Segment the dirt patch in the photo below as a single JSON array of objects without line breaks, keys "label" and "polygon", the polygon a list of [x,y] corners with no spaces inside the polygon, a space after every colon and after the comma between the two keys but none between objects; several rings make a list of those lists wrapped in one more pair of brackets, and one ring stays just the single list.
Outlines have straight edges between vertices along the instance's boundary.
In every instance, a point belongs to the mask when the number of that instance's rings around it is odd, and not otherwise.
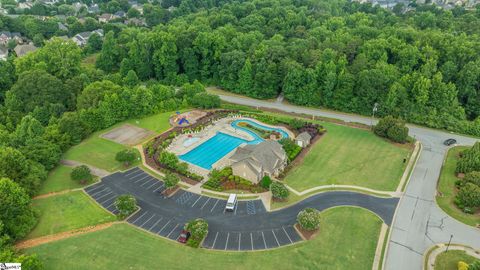
[{"label": "dirt patch", "polygon": [[53,196],[64,194],[74,191],[83,189],[81,188],[77,188],[79,189],[69,189],[61,191],[56,192],[52,192],[36,196],[32,198],[33,200],[37,199],[41,199],[46,198]]},{"label": "dirt patch", "polygon": [[141,143],[150,137],[152,137],[155,133],[151,131],[129,124],[125,124],[108,132],[101,135],[101,137],[121,144],[130,146],[137,145]]},{"label": "dirt patch", "polygon": [[[198,120],[207,115],[207,112],[202,111],[198,110],[193,110],[187,112],[170,117],[170,124],[175,127],[186,127],[195,124]],[[181,125],[180,123],[182,119],[186,119],[188,122],[184,121],[183,120]]]},{"label": "dirt patch", "polygon": [[297,224],[295,224],[295,228],[300,234],[302,238],[306,240],[310,240],[314,238],[319,233],[319,229],[312,231],[305,230],[300,226]]},{"label": "dirt patch", "polygon": [[18,249],[25,249],[51,242],[56,241],[74,236],[92,232],[102,230],[107,228],[119,222],[111,222],[98,225],[86,227],[78,229],[51,235],[44,236],[19,242],[14,246]]}]

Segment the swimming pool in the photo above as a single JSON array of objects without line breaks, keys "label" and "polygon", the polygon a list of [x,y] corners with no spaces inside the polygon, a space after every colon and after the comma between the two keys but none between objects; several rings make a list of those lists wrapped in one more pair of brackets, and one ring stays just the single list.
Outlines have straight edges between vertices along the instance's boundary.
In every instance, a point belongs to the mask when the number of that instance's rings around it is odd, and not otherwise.
[{"label": "swimming pool", "polygon": [[288,133],[281,129],[265,126],[252,121],[244,119],[232,121],[231,126],[236,129],[240,129],[251,135],[255,139],[249,141],[217,131],[217,134],[203,143],[186,153],[178,156],[180,160],[185,161],[211,171],[212,165],[239,146],[243,143],[252,144],[257,144],[264,141],[261,137],[254,132],[244,127],[239,126],[238,124],[243,122],[262,129],[279,132],[283,138],[289,138]]},{"label": "swimming pool", "polygon": [[179,156],[179,159],[193,164],[205,169],[210,170],[213,164],[219,160],[227,154],[239,146],[243,143],[247,142],[246,140],[236,137],[220,132],[219,131],[216,135],[185,154]]}]

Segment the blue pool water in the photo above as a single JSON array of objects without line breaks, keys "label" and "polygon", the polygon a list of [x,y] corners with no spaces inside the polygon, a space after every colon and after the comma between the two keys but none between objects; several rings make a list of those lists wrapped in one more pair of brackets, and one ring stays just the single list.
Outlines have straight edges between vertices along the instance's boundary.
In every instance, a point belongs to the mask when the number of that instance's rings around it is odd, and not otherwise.
[{"label": "blue pool water", "polygon": [[212,165],[243,143],[252,144],[258,144],[264,140],[254,132],[238,125],[239,123],[244,122],[256,127],[267,130],[274,130],[280,133],[283,138],[288,138],[288,134],[281,129],[268,127],[249,120],[234,120],[231,125],[236,129],[240,129],[248,133],[254,137],[254,140],[249,141],[233,136],[220,132],[211,138],[185,154],[179,156],[179,160],[185,161],[205,169],[210,170]]}]

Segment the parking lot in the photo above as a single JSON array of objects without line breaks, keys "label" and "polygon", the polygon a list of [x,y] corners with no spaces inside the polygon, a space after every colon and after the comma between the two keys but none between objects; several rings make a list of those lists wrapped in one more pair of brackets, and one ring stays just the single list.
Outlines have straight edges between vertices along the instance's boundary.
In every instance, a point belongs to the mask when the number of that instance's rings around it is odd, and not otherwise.
[{"label": "parking lot", "polygon": [[226,200],[214,198],[180,190],[168,199],[161,194],[165,187],[162,181],[138,168],[134,168],[124,172],[118,172],[103,178],[100,182],[85,188],[85,192],[106,209],[114,214],[119,213],[114,204],[115,199],[121,194],[130,194],[136,197],[140,210],[128,218],[127,222],[150,232],[173,240],[177,239],[186,222],[195,218],[205,218],[209,224],[209,232],[203,243],[204,248],[223,250],[234,250],[239,251],[269,249],[291,244],[302,240],[292,225],[295,225],[297,213],[306,207],[314,207],[320,210],[341,205],[353,205],[367,208],[376,213],[389,225],[393,217],[393,212],[399,199],[389,199],[376,197],[352,192],[328,192],[316,195],[287,208],[272,212],[267,212],[261,200],[239,201],[234,212],[225,212]]}]

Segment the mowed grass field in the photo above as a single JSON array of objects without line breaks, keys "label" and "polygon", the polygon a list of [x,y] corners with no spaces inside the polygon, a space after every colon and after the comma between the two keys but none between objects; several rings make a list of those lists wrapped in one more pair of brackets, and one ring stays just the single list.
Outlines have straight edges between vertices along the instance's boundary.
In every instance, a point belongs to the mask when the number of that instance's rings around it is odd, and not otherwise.
[{"label": "mowed grass field", "polygon": [[[327,132],[310,150],[301,164],[293,168],[286,176],[285,182],[294,189],[301,191],[318,186],[334,184],[341,185],[354,185],[384,191],[392,191],[396,189],[408,162],[412,151],[411,147],[395,145],[375,135],[367,130],[355,128],[322,122],[317,122],[326,128]],[[407,162],[402,161],[406,158]]]},{"label": "mowed grass field", "polygon": [[33,200],[33,208],[39,212],[39,219],[37,224],[35,227],[27,237],[27,239],[58,233],[116,220],[116,217],[101,208],[97,205],[86,195],[81,191],[75,191],[67,193]]},{"label": "mowed grass field", "polygon": [[[127,123],[159,133],[166,131],[170,126],[168,117],[176,112],[165,112],[139,119],[131,119],[115,125],[111,128],[93,133],[90,137],[84,140],[79,144],[72,147],[64,154],[63,159],[73,160],[81,162],[112,172],[118,170],[126,169],[122,163],[116,161],[115,158],[116,153],[129,147],[100,137],[103,134],[110,130],[123,125]],[[135,167],[139,162],[130,165]]]},{"label": "mowed grass field", "polygon": [[458,179],[455,174],[456,165],[459,157],[459,153],[469,147],[463,146],[457,146],[452,148],[448,150],[447,156],[442,169],[438,185],[438,190],[440,194],[437,194],[436,199],[438,205],[448,214],[458,220],[466,224],[473,226],[480,223],[480,215],[473,215],[467,214],[457,208],[454,202],[457,191],[455,185],[455,183]]},{"label": "mowed grass field", "polygon": [[322,221],[319,235],[313,240],[298,244],[273,250],[256,252],[233,252],[213,251],[202,249],[193,249],[168,240],[162,239],[126,224],[118,224],[104,230],[77,236],[28,249],[26,253],[36,253],[50,270],[71,269],[197,269],[206,267],[210,270],[223,269],[309,269],[328,269],[371,270],[375,251],[382,221],[378,217],[366,210],[358,208],[340,207],[321,212]]},{"label": "mowed grass field", "polygon": [[[65,190],[80,188],[84,186],[78,182],[71,179],[70,174],[73,168],[63,165],[59,165],[51,171],[50,170],[48,177],[44,183],[43,183],[41,188],[38,194],[40,195],[49,193],[53,192],[57,192]],[[99,180],[95,178],[92,182]]]},{"label": "mowed grass field", "polygon": [[459,261],[462,261],[468,264],[475,262],[475,258],[466,254],[465,251],[457,250],[449,250],[451,251],[441,253],[436,257],[434,269],[437,270],[458,270],[457,265]]}]

